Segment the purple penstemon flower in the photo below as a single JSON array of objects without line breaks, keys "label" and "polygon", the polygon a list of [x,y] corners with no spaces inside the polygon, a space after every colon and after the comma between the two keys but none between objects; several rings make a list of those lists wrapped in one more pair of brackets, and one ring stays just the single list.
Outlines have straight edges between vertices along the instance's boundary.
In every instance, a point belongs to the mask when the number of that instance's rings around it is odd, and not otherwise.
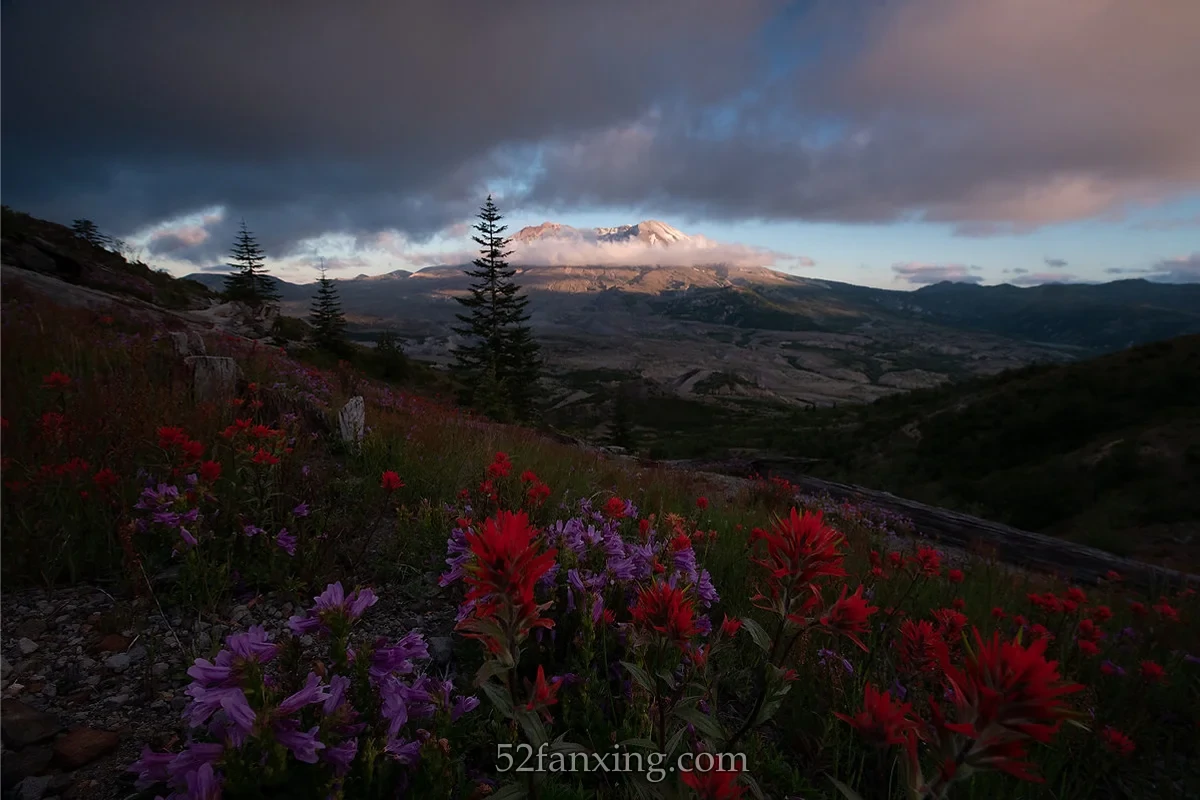
[{"label": "purple penstemon flower", "polygon": [[340,777],[348,772],[353,761],[357,754],[358,742],[356,738],[348,738],[340,744],[326,747],[320,754],[320,758],[333,766],[336,775]]},{"label": "purple penstemon flower", "polygon": [[451,720],[456,721],[464,715],[474,710],[480,705],[479,697],[473,696],[458,696],[455,700],[454,704],[451,710]]},{"label": "purple penstemon flower", "polygon": [[222,776],[214,770],[212,763],[205,763],[195,771],[187,774],[185,779],[187,788],[187,797],[191,800],[220,800],[222,793]]},{"label": "purple penstemon flower", "polygon": [[302,502],[292,510],[292,514],[297,517],[302,518],[309,516],[310,512],[308,505],[304,502]]},{"label": "purple penstemon flower", "polygon": [[410,766],[415,764],[419,757],[421,745],[420,741],[411,741],[400,738],[390,737],[385,747],[385,753],[402,764]]},{"label": "purple penstemon flower", "polygon": [[369,674],[374,680],[382,680],[390,674],[409,674],[414,670],[413,660],[429,660],[428,645],[419,631],[411,631],[390,647],[383,646],[383,642],[378,643],[371,657],[371,664]]},{"label": "purple penstemon flower", "polygon": [[275,544],[290,556],[294,557],[295,555],[298,541],[296,536],[289,533],[286,528],[282,528],[278,533],[275,539]]},{"label": "purple penstemon flower", "polygon": [[307,731],[302,731],[294,720],[283,720],[275,724],[272,729],[276,740],[290,750],[297,760],[312,764],[318,762],[318,752],[326,747],[317,737],[319,726],[314,726]]},{"label": "purple penstemon flower", "polygon": [[294,713],[305,706],[317,703],[323,703],[329,696],[328,687],[322,684],[321,679],[316,673],[310,672],[307,678],[305,686],[298,691],[283,700],[276,709],[276,713],[283,716],[287,716]]},{"label": "purple penstemon flower", "polygon": [[696,585],[696,591],[705,608],[719,602],[719,595],[715,587],[712,582],[710,573],[706,570],[701,570]]}]

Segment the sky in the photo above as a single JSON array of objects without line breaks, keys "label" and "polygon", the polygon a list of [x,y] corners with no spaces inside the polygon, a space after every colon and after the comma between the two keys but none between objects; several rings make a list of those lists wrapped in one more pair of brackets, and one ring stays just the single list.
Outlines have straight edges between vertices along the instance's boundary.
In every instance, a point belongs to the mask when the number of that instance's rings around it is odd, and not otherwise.
[{"label": "sky", "polygon": [[177,274],[221,268],[242,219],[268,252],[270,269],[289,281],[309,280],[322,261],[336,278],[463,261],[471,256],[470,225],[483,198],[493,193],[512,231],[549,220],[583,228],[657,219],[702,238],[704,251],[686,256],[767,266],[817,278],[906,290],[942,280],[994,283],[1096,282],[1132,277],[1174,282],[1200,282],[1200,3],[1195,0],[807,0],[606,0],[602,2],[370,0],[353,4],[292,0],[286,5],[238,0],[170,4],[157,0],[3,0],[0,199],[8,206],[59,222],[85,217],[131,244],[146,262]]}]

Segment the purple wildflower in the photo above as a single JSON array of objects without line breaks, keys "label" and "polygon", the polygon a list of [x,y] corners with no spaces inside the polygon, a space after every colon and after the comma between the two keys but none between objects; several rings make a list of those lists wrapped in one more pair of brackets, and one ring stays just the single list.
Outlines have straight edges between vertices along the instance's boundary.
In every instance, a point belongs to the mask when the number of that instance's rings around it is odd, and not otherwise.
[{"label": "purple wildflower", "polygon": [[297,517],[302,518],[309,516],[310,511],[307,503],[302,502],[292,510],[292,514]]},{"label": "purple wildflower", "polygon": [[205,763],[200,768],[186,775],[187,797],[191,800],[220,800],[222,795],[221,778],[215,771],[211,763]]},{"label": "purple wildflower", "polygon": [[475,696],[459,696],[455,701],[451,711],[451,720],[456,721],[462,716],[472,711],[480,705],[480,700]]},{"label": "purple wildflower", "polygon": [[291,720],[287,720],[277,723],[274,727],[275,738],[281,744],[288,748],[299,761],[312,764],[317,762],[318,758],[317,751],[324,749],[325,745],[318,740],[317,735],[320,726],[314,726],[306,732],[300,730],[298,724]]},{"label": "purple wildflower", "polygon": [[322,685],[320,677],[311,671],[308,676],[304,687],[281,702],[277,709],[277,713],[284,716],[294,713],[304,706],[325,701],[329,697],[328,688]]},{"label": "purple wildflower", "polygon": [[276,545],[286,552],[289,556],[294,557],[297,545],[297,537],[289,533],[285,527],[278,532],[275,541]]},{"label": "purple wildflower", "polygon": [[341,776],[348,772],[351,764],[356,756],[358,743],[356,738],[350,738],[337,745],[327,747],[321,754],[321,758],[333,766],[336,775]]}]

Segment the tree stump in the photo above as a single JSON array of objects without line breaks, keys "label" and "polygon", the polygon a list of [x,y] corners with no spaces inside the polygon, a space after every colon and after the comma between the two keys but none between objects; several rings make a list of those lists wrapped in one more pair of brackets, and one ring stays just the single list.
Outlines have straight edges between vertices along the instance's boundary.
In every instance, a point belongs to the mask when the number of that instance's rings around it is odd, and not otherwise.
[{"label": "tree stump", "polygon": [[339,413],[338,419],[341,436],[343,441],[355,448],[359,447],[365,432],[365,402],[363,396],[356,396],[351,398]]},{"label": "tree stump", "polygon": [[193,395],[197,402],[221,402],[230,400],[235,396],[237,384],[242,375],[240,368],[234,358],[209,356],[190,356],[184,359],[191,371]]}]

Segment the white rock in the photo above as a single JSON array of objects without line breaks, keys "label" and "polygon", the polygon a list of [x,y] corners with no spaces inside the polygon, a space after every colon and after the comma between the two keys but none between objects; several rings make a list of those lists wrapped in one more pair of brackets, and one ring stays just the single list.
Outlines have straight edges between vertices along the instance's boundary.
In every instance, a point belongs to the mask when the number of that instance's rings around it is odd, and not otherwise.
[{"label": "white rock", "polygon": [[18,642],[18,648],[23,655],[30,655],[38,649],[38,644],[32,641],[31,639],[23,637]]},{"label": "white rock", "polygon": [[118,653],[106,659],[105,664],[111,669],[116,672],[122,672],[128,668],[131,662],[130,655],[123,653]]},{"label": "white rock", "polygon": [[339,413],[338,419],[341,436],[343,441],[357,447],[363,438],[365,427],[365,402],[363,396],[356,396],[351,398]]}]

